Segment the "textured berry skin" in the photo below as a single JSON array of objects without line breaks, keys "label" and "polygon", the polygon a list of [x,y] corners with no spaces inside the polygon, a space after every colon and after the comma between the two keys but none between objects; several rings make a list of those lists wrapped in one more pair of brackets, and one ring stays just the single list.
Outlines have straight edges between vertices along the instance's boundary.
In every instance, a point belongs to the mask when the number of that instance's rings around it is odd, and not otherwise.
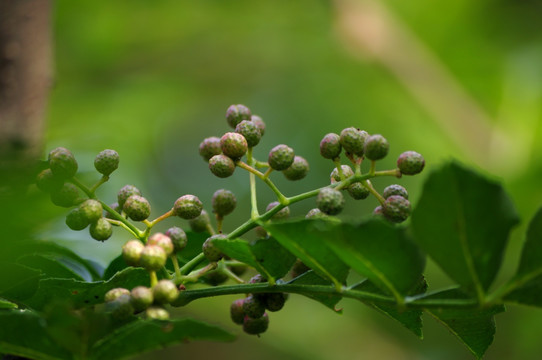
[{"label": "textured berry skin", "polygon": [[131,297],[128,291],[128,294],[124,294],[120,296],[113,301],[107,302],[105,307],[106,311],[111,313],[112,317],[116,320],[125,320],[134,314],[134,309],[131,303]]},{"label": "textured berry skin", "polygon": [[242,157],[246,153],[248,149],[248,145],[247,141],[244,136],[238,133],[232,132],[228,132],[222,136],[220,141],[221,147],[223,154],[233,159],[237,159]]},{"label": "textured berry skin", "polygon": [[339,135],[332,133],[328,133],[323,138],[320,143],[320,154],[325,158],[329,159],[333,159],[339,156],[341,152],[342,148]]},{"label": "textured berry skin", "polygon": [[403,187],[397,184],[387,186],[384,190],[382,196],[386,199],[393,195],[398,195],[403,197],[408,200],[408,194],[407,190]]},{"label": "textured berry skin", "polygon": [[222,153],[222,150],[220,144],[220,138],[216,137],[210,137],[206,138],[200,143],[199,148],[199,154],[207,161],[214,156]]},{"label": "textured berry skin", "polygon": [[[185,231],[178,227],[171,227],[166,231],[165,235],[167,235],[171,240],[174,246],[174,252],[178,252],[182,250],[186,247],[188,240]],[[203,210],[202,213],[203,215]]]},{"label": "textured berry skin", "polygon": [[369,189],[364,186],[359,182],[356,182],[348,186],[347,190],[349,194],[353,199],[358,200],[366,199],[369,195],[370,193]]},{"label": "textured berry skin", "polygon": [[[287,219],[290,215],[290,210],[288,206],[286,206],[279,211],[271,217],[271,219],[276,220],[282,220]],[[269,211],[280,204],[278,201],[274,201],[269,204],[266,208],[266,212]]]},{"label": "textured berry skin", "polygon": [[225,178],[230,176],[234,173],[235,169],[235,162],[229,157],[223,154],[219,154],[212,157],[209,161],[209,168],[214,175],[220,178]]},{"label": "textured berry skin", "polygon": [[48,156],[49,166],[52,172],[57,178],[62,179],[69,179],[73,177],[76,173],[78,169],[78,165],[73,154],[67,149],[62,147],[58,147],[50,152]]},{"label": "textured berry skin", "polygon": [[265,123],[260,116],[256,115],[252,115],[251,117],[251,121],[257,126],[260,131],[261,136],[263,136],[265,133],[266,127]]},{"label": "textured berry skin", "polygon": [[126,185],[120,189],[117,195],[117,201],[119,208],[119,209],[123,209],[124,204],[129,197],[133,195],[137,195],[141,196],[141,193],[139,189],[132,185]]},{"label": "textured berry skin", "polygon": [[388,154],[389,148],[389,144],[387,140],[383,136],[379,134],[368,136],[365,142],[364,149],[365,157],[371,160],[379,160],[384,158]]},{"label": "textured berry skin", "polygon": [[243,310],[243,305],[244,299],[237,299],[231,304],[230,309],[230,315],[232,320],[235,324],[242,325],[244,321],[245,314]]},{"label": "textured berry skin", "polygon": [[147,244],[150,245],[156,245],[162,247],[166,254],[168,256],[172,254],[174,250],[174,245],[170,237],[162,233],[156,233],[149,237]]},{"label": "textured berry skin", "polygon": [[240,104],[232,105],[227,109],[226,114],[226,119],[229,125],[234,129],[241,121],[246,120],[251,120],[252,115],[250,109],[244,105]]},{"label": "textured berry skin", "polygon": [[425,165],[425,161],[422,155],[416,152],[412,151],[402,152],[397,161],[397,165],[402,174],[407,175],[416,175],[422,171]]},{"label": "textured berry skin", "polygon": [[160,280],[152,289],[153,296],[154,298],[154,302],[158,304],[168,304],[174,301],[178,296],[179,292],[176,286],[172,281],[168,280]]},{"label": "textured berry skin", "polygon": [[151,208],[150,204],[147,199],[141,196],[137,195],[131,195],[126,201],[123,206],[123,210],[129,218],[135,221],[142,221],[148,218],[151,212]]},{"label": "textured berry skin", "polygon": [[139,264],[143,267],[149,271],[156,271],[160,269],[165,265],[167,258],[165,251],[159,246],[153,245],[148,245],[144,247],[144,248],[141,254]]},{"label": "textured berry skin", "polygon": [[210,223],[210,219],[208,213],[204,210],[202,210],[201,214],[197,217],[193,219],[189,220],[189,225],[192,231],[199,233],[208,231],[208,226]]},{"label": "textured berry skin", "polygon": [[150,306],[151,306],[154,300],[153,294],[152,290],[143,286],[139,286],[132,289],[130,293],[131,297],[131,303],[136,314],[145,310]]},{"label": "textured berry skin", "polygon": [[293,181],[303,179],[307,174],[309,170],[309,164],[306,159],[300,156],[295,156],[292,164],[287,169],[283,170],[283,173],[286,178]]},{"label": "textured berry skin", "polygon": [[187,220],[193,219],[200,215],[203,209],[203,205],[199,198],[193,195],[188,194],[180,197],[175,202],[173,210],[175,215]]},{"label": "textured berry skin", "polygon": [[98,201],[93,199],[89,199],[85,201],[79,206],[79,207],[81,211],[88,220],[90,224],[96,221],[103,216],[103,209],[101,203]]},{"label": "textured berry skin", "polygon": [[110,290],[104,295],[104,302],[110,302],[115,300],[121,296],[124,295],[130,295],[130,291],[124,288],[114,288]]},{"label": "textured berry skin", "polygon": [[377,206],[373,211],[372,215],[375,216],[384,216],[383,211],[383,207],[381,206]]},{"label": "textured berry skin", "polygon": [[328,215],[335,215],[341,212],[344,207],[345,200],[341,192],[337,190],[332,188],[327,187],[320,190],[316,200],[317,206],[322,212]]},{"label": "textured berry skin", "polygon": [[243,120],[235,127],[235,132],[241,134],[246,140],[248,147],[253,147],[257,145],[260,141],[262,136],[261,132],[259,128],[256,124],[251,121],[247,120]]},{"label": "textured berry skin", "polygon": [[294,161],[295,155],[293,149],[283,144],[281,144],[274,147],[269,153],[268,157],[268,161],[269,165],[272,169],[280,171],[285,170],[291,166]]},{"label": "textured berry skin", "polygon": [[84,214],[79,207],[73,209],[67,214],[65,222],[68,227],[73,230],[78,231],[85,229],[89,224],[88,218]]},{"label": "textured berry skin", "polygon": [[110,238],[112,234],[113,230],[112,226],[106,219],[102,217],[95,222],[90,224],[89,231],[92,238],[99,241],[104,241]]},{"label": "textured berry skin", "polygon": [[103,175],[108,176],[119,167],[119,154],[115,150],[107,149],[100,152],[96,157],[94,161],[94,165],[97,171]]},{"label": "textured berry skin", "polygon": [[264,304],[266,309],[272,312],[274,312],[278,311],[282,309],[287,299],[287,294],[283,293],[266,293],[264,299]]},{"label": "textured berry skin", "polygon": [[49,193],[54,191],[58,191],[63,185],[64,181],[55,176],[50,169],[45,169],[39,173],[36,179],[36,185],[41,191]]},{"label": "textured berry skin", "polygon": [[[350,166],[346,165],[341,165],[341,169],[343,174],[345,177],[345,179],[350,177],[354,175],[354,172]],[[342,181],[341,180],[338,170],[335,167],[332,172],[330,174],[330,180],[332,184],[336,182]]]},{"label": "textured berry skin", "polygon": [[214,213],[222,217],[227,215],[231,213],[235,208],[237,204],[237,200],[235,196],[231,191],[224,189],[219,189],[213,194],[212,201],[212,206]]},{"label": "textured berry skin", "polygon": [[367,132],[358,129],[353,127],[342,129],[340,136],[340,142],[345,151],[349,153],[354,154],[358,156],[363,156],[364,152],[364,144],[367,137],[369,136]]},{"label": "textured berry skin", "polygon": [[142,253],[145,247],[139,240],[130,240],[123,245],[122,250],[122,255],[125,262],[130,266],[139,266],[140,261]]},{"label": "textured berry skin", "polygon": [[147,309],[145,313],[148,319],[163,320],[167,320],[171,317],[168,311],[161,307],[156,306],[152,306],[148,308]]},{"label": "textured berry skin", "polygon": [[210,262],[216,262],[223,258],[223,255],[219,249],[214,246],[213,241],[216,239],[226,239],[226,236],[222,234],[218,234],[210,237],[203,243],[202,247],[202,251],[205,256],[209,261]]},{"label": "textured berry skin", "polygon": [[266,312],[262,317],[255,319],[245,316],[243,324],[243,329],[245,333],[253,335],[258,335],[266,331],[268,327],[269,323],[269,318]]},{"label": "textured berry skin", "polygon": [[386,199],[385,203],[382,205],[384,217],[394,223],[398,223],[402,222],[406,220],[410,214],[411,210],[411,206],[409,201],[403,197],[398,195],[392,195]]},{"label": "textured berry skin", "polygon": [[80,197],[80,193],[78,188],[74,185],[70,183],[66,183],[58,190],[50,193],[50,199],[54,205],[67,208],[75,205]]},{"label": "textured berry skin", "polygon": [[247,316],[254,319],[259,318],[265,313],[265,304],[261,301],[261,297],[257,297],[251,294],[246,298],[244,299],[243,304],[243,311],[245,314]]},{"label": "textured berry skin", "polygon": [[226,274],[222,271],[215,270],[213,271],[208,272],[204,278],[205,282],[212,286],[216,286],[222,284],[228,280],[228,275]]},{"label": "textured berry skin", "polygon": [[326,217],[327,215],[323,213],[320,209],[316,208],[312,208],[306,215],[305,218],[308,219],[313,219]]}]

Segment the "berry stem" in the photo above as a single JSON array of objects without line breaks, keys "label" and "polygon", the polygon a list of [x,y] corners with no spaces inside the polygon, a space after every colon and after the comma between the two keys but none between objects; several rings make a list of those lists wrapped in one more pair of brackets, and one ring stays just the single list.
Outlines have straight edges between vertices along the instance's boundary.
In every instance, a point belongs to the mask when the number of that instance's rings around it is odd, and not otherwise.
[{"label": "berry stem", "polygon": [[245,282],[244,280],[240,278],[229,269],[226,267],[224,267],[221,271],[234,281],[239,284],[244,284]]},{"label": "berry stem", "polygon": [[126,224],[120,221],[112,219],[106,218],[106,220],[110,223],[114,225],[119,226],[123,228],[129,232],[135,237],[139,238],[139,234],[133,232],[131,228],[127,227]]},{"label": "berry stem", "polygon": [[149,271],[150,279],[150,284],[151,288],[155,286],[158,282],[158,279],[155,271]]},{"label": "berry stem", "polygon": [[85,185],[79,181],[76,177],[72,177],[69,181],[70,182],[84,192],[89,198],[94,199],[96,198],[94,193]]},{"label": "berry stem", "polygon": [[345,180],[345,176],[342,170],[342,166],[341,164],[340,157],[336,157],[333,159],[333,163],[334,163],[337,170],[340,178],[342,180],[340,181]]},{"label": "berry stem", "polygon": [[[257,204],[257,200],[256,181],[254,173],[249,173],[250,190],[251,200],[251,219],[256,219],[259,215]],[[253,158],[253,149],[249,148],[247,152],[247,161],[249,166],[257,165],[258,162]]]},{"label": "berry stem", "polygon": [[109,176],[107,175],[103,175],[99,181],[92,186],[93,187],[88,190],[94,195],[96,190],[103,184],[109,180]]},{"label": "berry stem", "polygon": [[217,263],[213,262],[200,269],[194,271],[185,276],[181,276],[181,277],[175,280],[179,282],[179,284],[184,284],[192,282],[196,282],[200,279],[199,278],[203,276],[207,273],[216,269],[217,267]]},{"label": "berry stem", "polygon": [[217,231],[220,235],[222,233],[223,221],[223,216],[216,214],[217,230]]},{"label": "berry stem", "polygon": [[177,279],[181,277],[181,273],[177,257],[175,253],[173,253],[170,257],[172,261],[175,272],[175,278]]},{"label": "berry stem", "polygon": [[181,275],[187,274],[200,264],[202,262],[206,259],[205,255],[202,253],[200,253],[180,268]]},{"label": "berry stem", "polygon": [[379,171],[374,172],[373,176],[375,177],[384,176],[391,176],[399,178],[403,177],[402,176],[402,174],[399,169],[395,169],[391,170]]},{"label": "berry stem", "polygon": [[371,176],[375,176],[376,168],[376,162],[375,160],[371,160],[371,164],[370,168],[369,173]]},{"label": "berry stem", "polygon": [[[257,170],[243,162],[239,160],[239,161],[236,162],[236,166],[237,166],[246,170],[255,175],[267,184],[270,188],[276,195],[278,200],[281,204],[287,205],[287,199],[274,184],[272,181],[263,174]],[[266,173],[266,174],[270,173],[271,167]]]},{"label": "berry stem", "polygon": [[255,160],[253,165],[258,168],[268,168],[269,166],[270,165],[266,162],[263,162]]},{"label": "berry stem", "polygon": [[163,214],[157,218],[151,221],[147,226],[148,226],[151,228],[157,224],[158,223],[174,215],[174,210],[172,209],[167,212]]},{"label": "berry stem", "polygon": [[106,204],[101,200],[98,200],[101,204],[104,210],[106,210],[112,216],[117,220],[124,224],[130,231],[132,234],[140,240],[144,242],[144,238],[145,238],[144,232],[138,229],[130,222],[116,211]]},{"label": "berry stem", "polygon": [[376,191],[372,185],[372,183],[367,179],[362,181],[361,182],[370,192],[373,196],[375,196],[382,206],[385,203],[386,199]]},{"label": "berry stem", "polygon": [[264,177],[264,181],[266,178],[267,180],[269,176],[272,172],[273,170],[270,166],[263,175]]}]

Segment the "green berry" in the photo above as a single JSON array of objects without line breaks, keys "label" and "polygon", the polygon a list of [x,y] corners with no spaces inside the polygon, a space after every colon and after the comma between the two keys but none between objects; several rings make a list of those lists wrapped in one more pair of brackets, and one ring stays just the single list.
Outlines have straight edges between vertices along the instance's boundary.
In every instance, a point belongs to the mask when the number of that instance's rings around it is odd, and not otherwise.
[{"label": "green berry", "polygon": [[89,231],[92,238],[99,241],[104,241],[110,238],[112,234],[113,230],[112,225],[106,219],[102,217],[95,222],[90,224]]},{"label": "green berry", "polygon": [[119,154],[115,150],[107,149],[100,152],[96,157],[94,161],[94,165],[97,171],[103,175],[108,176],[119,167]]},{"label": "green berry", "polygon": [[67,208],[76,205],[76,204],[80,198],[80,193],[78,188],[74,185],[70,183],[64,183],[62,187],[59,189],[50,193],[50,199],[54,205]]},{"label": "green berry", "polygon": [[[345,178],[345,179],[350,177],[354,175],[354,172],[350,166],[346,165],[341,165],[341,170]],[[336,182],[342,181],[341,180],[341,178],[337,169],[338,168],[334,168],[332,172],[330,174],[330,179],[332,184]]]},{"label": "green berry", "polygon": [[237,202],[235,195],[231,191],[224,189],[219,189],[213,194],[212,201],[212,206],[213,210],[217,215],[222,217],[227,215],[231,213],[235,209]]},{"label": "green berry", "polygon": [[285,170],[291,166],[294,161],[295,155],[293,149],[283,144],[275,146],[269,153],[268,160],[269,165],[272,169],[280,171]]},{"label": "green berry", "polygon": [[241,121],[246,120],[251,120],[252,115],[250,109],[244,105],[240,104],[235,105],[231,105],[227,110],[226,115],[226,119],[229,125],[234,129]]},{"label": "green berry", "polygon": [[[287,219],[290,215],[290,210],[288,206],[286,206],[272,216],[271,219],[276,220],[282,220]],[[270,211],[272,209],[281,204],[277,201],[274,201],[269,204],[266,208],[266,212]]]},{"label": "green berry", "polygon": [[165,233],[171,240],[173,243],[175,252],[178,252],[182,250],[186,247],[188,239],[186,233],[181,228],[177,227],[170,227]]},{"label": "green berry", "polygon": [[282,171],[285,177],[289,180],[293,181],[303,179],[307,174],[309,170],[309,165],[306,159],[300,156],[295,156],[292,164],[286,169]]},{"label": "green berry", "polygon": [[311,269],[306,265],[299,259],[297,259],[292,268],[291,273],[291,277],[294,278],[295,278],[305,273]]},{"label": "green berry", "polygon": [[388,154],[389,148],[389,144],[387,140],[380,134],[375,134],[377,135],[372,135],[368,137],[365,141],[364,149],[365,157],[373,161],[382,159]]},{"label": "green berry", "polygon": [[216,262],[223,258],[224,255],[222,253],[213,243],[215,239],[224,239],[228,238],[224,235],[222,234],[218,234],[212,236],[205,240],[205,241],[202,246],[202,251],[205,256],[209,261],[210,262]]},{"label": "green berry", "polygon": [[235,164],[233,160],[229,157],[225,155],[221,154],[220,155],[216,155],[212,157],[209,161],[209,168],[214,175],[221,178],[225,178],[230,176],[234,173],[235,169]]},{"label": "green berry", "polygon": [[179,291],[176,286],[172,281],[163,279],[159,281],[154,287],[153,285],[152,291],[155,303],[160,304],[168,304],[174,301],[178,297]]},{"label": "green berry", "polygon": [[64,182],[63,180],[58,178],[52,173],[51,169],[45,169],[39,173],[36,179],[36,185],[41,191],[49,193],[52,192],[57,191],[63,186]]},{"label": "green berry", "polygon": [[210,219],[208,213],[204,210],[202,210],[201,214],[197,217],[193,219],[189,220],[189,225],[192,231],[199,233],[208,231],[208,227],[210,224]]},{"label": "green berry", "polygon": [[114,300],[106,303],[105,310],[111,313],[112,317],[117,320],[125,320],[134,314],[134,309],[131,303],[131,297],[129,291],[128,294],[124,294],[120,296]]},{"label": "green berry", "polygon": [[244,299],[243,306],[243,311],[245,314],[247,316],[254,319],[259,318],[265,313],[265,304],[262,302],[260,297],[257,297],[251,294],[246,298]]},{"label": "green berry", "polygon": [[383,197],[386,199],[391,196],[394,195],[398,195],[403,197],[408,200],[408,194],[407,190],[403,187],[399,185],[395,184],[386,187],[383,192]]},{"label": "green berry", "polygon": [[117,195],[117,197],[119,209],[123,209],[124,204],[129,197],[133,195],[137,195],[141,196],[141,193],[139,189],[132,185],[126,185],[120,189]]},{"label": "green berry", "polygon": [[349,153],[354,154],[358,156],[363,156],[364,152],[364,144],[367,137],[369,136],[367,132],[358,129],[353,127],[349,127],[342,130],[340,136],[340,142],[345,151]]},{"label": "green berry", "polygon": [[276,293],[266,293],[264,299],[264,305],[266,309],[272,312],[274,312],[278,311],[282,309],[287,299],[287,294],[278,292]]},{"label": "green berry", "polygon": [[163,320],[167,320],[171,317],[168,311],[161,307],[156,306],[152,306],[148,308],[147,309],[145,314],[148,319]]},{"label": "green berry", "polygon": [[328,215],[335,215],[341,212],[344,207],[345,200],[341,192],[337,190],[332,188],[327,187],[320,190],[316,200],[317,206],[322,212]]},{"label": "green berry", "polygon": [[135,221],[142,221],[148,218],[151,212],[151,208],[150,204],[147,199],[141,196],[137,195],[131,195],[126,201],[123,206],[123,210],[129,218]]},{"label": "green berry", "polygon": [[205,282],[212,286],[216,286],[221,284],[227,281],[228,279],[228,275],[222,271],[216,270],[207,273],[204,278]]},{"label": "green berry", "polygon": [[122,255],[125,262],[130,266],[139,266],[141,257],[145,246],[138,240],[130,240],[123,245],[122,250]]},{"label": "green berry", "polygon": [[175,215],[187,220],[193,219],[200,215],[203,209],[203,205],[197,196],[187,194],[180,197],[175,201],[173,211]]},{"label": "green berry", "polygon": [[397,165],[402,174],[407,175],[414,175],[420,173],[423,169],[425,165],[425,161],[422,155],[416,152],[412,151],[402,152],[397,161]]},{"label": "green berry", "polygon": [[162,247],[166,254],[168,256],[172,254],[174,250],[174,245],[170,237],[162,233],[156,233],[149,237],[147,244],[150,245],[156,245]]},{"label": "green berry", "polygon": [[101,203],[98,201],[93,199],[89,199],[85,201],[79,206],[79,207],[83,215],[88,219],[89,223],[91,223],[95,222],[100,218],[103,216],[103,209]]},{"label": "green berry", "polygon": [[148,271],[156,271],[160,269],[165,265],[167,258],[166,252],[164,251],[162,247],[154,245],[148,245],[144,247],[144,248],[141,254],[140,261],[139,260],[140,266],[144,267]]},{"label": "green berry", "polygon": [[248,145],[247,141],[244,136],[238,133],[232,132],[228,132],[222,136],[220,141],[221,147],[223,154],[233,159],[237,159],[242,157],[246,153],[248,149]]},{"label": "green berry", "polygon": [[110,290],[104,295],[104,302],[110,302],[115,300],[119,298],[120,296],[125,295],[130,295],[130,291],[124,288],[114,288]]},{"label": "green berry", "polygon": [[131,303],[133,307],[135,312],[138,313],[143,311],[153,304],[154,299],[152,290],[146,287],[142,286],[134,287],[130,293],[131,297]]},{"label": "green berry", "polygon": [[265,132],[266,126],[264,122],[261,117],[256,115],[252,115],[251,117],[251,121],[257,126],[260,131],[261,136],[263,136]]},{"label": "green berry", "polygon": [[243,305],[244,299],[237,299],[231,304],[230,309],[230,315],[232,320],[235,324],[242,325],[244,321],[245,314],[243,310]]},{"label": "green berry", "polygon": [[258,335],[266,331],[268,327],[269,323],[269,319],[267,313],[263,313],[265,314],[261,317],[256,319],[245,316],[243,324],[243,330],[248,334],[254,335]]},{"label": "green berry", "polygon": [[73,209],[67,214],[65,222],[68,227],[73,230],[78,231],[85,229],[89,224],[88,218],[84,214],[79,207]]},{"label": "green berry", "polygon": [[410,214],[411,210],[411,206],[409,201],[403,197],[399,195],[392,195],[386,199],[385,203],[382,205],[384,217],[394,223],[398,223],[402,222],[406,220]]},{"label": "green berry", "polygon": [[312,208],[306,215],[305,218],[308,219],[312,219],[323,218],[327,216],[327,215],[323,213],[320,209],[316,208]]},{"label": "green berry", "polygon": [[50,152],[48,158],[50,168],[52,172],[57,178],[62,179],[69,179],[73,177],[76,173],[78,168],[78,164],[70,150],[62,147],[58,147]]},{"label": "green berry", "polygon": [[259,128],[256,124],[251,121],[247,120],[243,120],[235,127],[235,132],[241,134],[246,140],[248,147],[253,147],[257,145],[260,141],[262,135]]},{"label": "green berry", "polygon": [[340,136],[334,133],[328,133],[323,138],[320,143],[320,154],[325,158],[329,159],[333,159],[339,156],[341,152],[342,148],[340,141]]},{"label": "green berry", "polygon": [[348,186],[347,190],[349,194],[353,199],[358,200],[366,199],[370,194],[370,192],[368,188],[363,185],[359,182],[355,182],[357,183],[353,183],[349,186]]},{"label": "green berry", "polygon": [[206,138],[200,143],[199,148],[199,154],[207,161],[214,156],[222,153],[222,151],[220,143],[220,138],[216,137],[210,137]]}]

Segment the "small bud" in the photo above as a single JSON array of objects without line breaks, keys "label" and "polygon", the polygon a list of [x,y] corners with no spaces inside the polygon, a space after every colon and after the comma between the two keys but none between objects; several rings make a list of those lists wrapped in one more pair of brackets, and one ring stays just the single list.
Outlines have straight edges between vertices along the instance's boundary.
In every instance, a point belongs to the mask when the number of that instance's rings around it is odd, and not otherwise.
[{"label": "small bud", "polygon": [[251,118],[251,120],[258,128],[260,130],[261,136],[263,136],[265,132],[266,126],[264,122],[261,118],[261,117],[256,115],[252,115]]},{"label": "small bud", "polygon": [[247,334],[258,335],[266,331],[268,327],[269,323],[269,318],[266,312],[262,317],[255,319],[248,317],[250,316],[245,316],[243,325],[243,329]]},{"label": "small bud", "polygon": [[216,137],[211,137],[206,138],[200,143],[199,148],[199,154],[207,161],[214,156],[222,153],[222,150],[220,144],[220,138]]},{"label": "small bud", "polygon": [[[286,206],[276,213],[270,218],[273,220],[282,220],[287,219],[290,215],[290,210],[288,206]],[[266,208],[266,212],[270,211],[272,209],[280,204],[278,201],[274,201],[269,204]]]},{"label": "small bud", "polygon": [[62,187],[58,190],[54,191],[50,193],[50,198],[53,204],[57,206],[64,207],[68,208],[74,206],[80,198],[80,192],[78,188],[74,185],[70,183],[64,183]]},{"label": "small bud", "polygon": [[161,307],[156,306],[152,306],[148,308],[147,309],[145,314],[148,319],[163,320],[167,320],[171,317],[168,311]]},{"label": "small bud", "polygon": [[227,215],[231,213],[235,209],[237,202],[235,195],[231,191],[224,189],[219,189],[213,194],[212,201],[213,212],[222,217]]},{"label": "small bud", "polygon": [[48,158],[50,168],[52,172],[57,178],[62,179],[69,179],[73,177],[76,173],[78,169],[78,165],[73,154],[67,149],[62,147],[58,147],[50,152]]},{"label": "small bud", "polygon": [[422,171],[425,165],[425,161],[422,155],[416,152],[412,151],[402,152],[397,161],[397,165],[402,174],[407,175],[416,175]]},{"label": "small bud", "polygon": [[235,105],[231,105],[227,110],[226,115],[226,119],[229,125],[234,129],[241,121],[246,120],[251,120],[252,115],[250,109],[244,105],[240,104]]},{"label": "small bud", "polygon": [[199,233],[208,231],[208,227],[210,223],[210,219],[208,213],[204,210],[202,210],[201,214],[197,217],[193,219],[189,220],[189,225],[192,231]]},{"label": "small bud", "polygon": [[370,192],[368,188],[363,185],[359,181],[348,186],[347,190],[349,194],[353,199],[358,200],[366,199],[370,194]]},{"label": "small bud", "polygon": [[303,179],[307,174],[309,170],[309,165],[307,161],[303,157],[299,156],[295,156],[292,165],[283,171],[283,173],[287,179],[293,181]]},{"label": "small bud", "polygon": [[141,193],[139,189],[132,185],[126,185],[120,189],[117,195],[117,197],[119,209],[123,209],[124,204],[129,197],[133,195],[137,195],[141,196]]},{"label": "small bud", "polygon": [[232,320],[235,324],[242,325],[244,321],[245,314],[243,310],[243,305],[244,299],[237,299],[231,304],[230,309],[230,315]]},{"label": "small bud", "polygon": [[101,203],[98,201],[93,199],[89,199],[85,201],[79,206],[79,207],[84,216],[87,218],[89,223],[91,223],[95,222],[100,218],[103,216],[103,209]]},{"label": "small bud", "polygon": [[165,265],[167,258],[165,251],[159,246],[153,245],[148,245],[144,247],[144,248],[141,254],[140,261],[140,266],[144,267],[147,271],[156,271],[160,269]]},{"label": "small bud", "polygon": [[383,197],[386,199],[391,196],[394,195],[398,195],[403,197],[408,200],[408,193],[406,189],[402,186],[395,184],[386,187],[383,192]]},{"label": "small bud", "polygon": [[389,144],[387,140],[380,134],[375,134],[377,135],[372,135],[367,138],[365,142],[364,149],[365,157],[373,161],[382,159],[388,154],[389,148]]},{"label": "small bud", "polygon": [[398,223],[402,222],[406,220],[410,214],[411,210],[411,206],[409,201],[403,197],[398,195],[392,195],[386,199],[385,203],[382,205],[384,217],[394,223]]},{"label": "small bud", "polygon": [[345,151],[358,156],[363,156],[364,152],[364,144],[367,137],[369,136],[367,132],[358,129],[353,127],[342,129],[340,136],[340,142]]},{"label": "small bud", "polygon": [[162,247],[166,254],[168,256],[172,254],[174,250],[174,245],[170,237],[162,233],[156,233],[149,237],[147,244],[150,245],[156,245]]},{"label": "small bud", "polygon": [[[346,165],[341,165],[341,169],[345,179],[350,177],[354,175],[354,172],[350,166]],[[330,175],[331,184],[341,181],[341,179],[338,171],[337,168],[334,168]]]},{"label": "small bud", "polygon": [[283,144],[275,146],[269,153],[268,160],[269,165],[272,169],[280,171],[285,170],[291,166],[294,161],[295,155],[293,149]]},{"label": "small bud", "polygon": [[317,206],[321,211],[328,215],[335,215],[341,212],[344,207],[345,200],[341,192],[337,190],[332,188],[327,187],[320,190],[316,200]]},{"label": "small bud", "polygon": [[246,153],[248,149],[248,145],[247,141],[244,136],[238,133],[232,132],[228,132],[222,136],[220,141],[221,147],[223,154],[233,159],[237,159],[242,157]]},{"label": "small bud", "polygon": [[251,294],[248,297],[244,299],[243,306],[243,311],[245,314],[247,316],[254,319],[259,318],[265,313],[265,306],[262,302],[260,297],[257,297]]},{"label": "small bud", "polygon": [[73,230],[78,231],[85,229],[89,224],[88,218],[84,214],[79,207],[73,209],[67,214],[65,222],[68,227]]},{"label": "small bud", "polygon": [[202,251],[205,256],[209,261],[210,262],[216,262],[223,258],[223,254],[222,253],[213,243],[215,239],[226,239],[227,237],[223,234],[218,234],[212,236],[205,240],[205,241],[202,246]]},{"label": "small bud", "polygon": [[[166,235],[170,238],[173,243],[175,252],[178,252],[182,250],[186,247],[188,239],[186,233],[181,228],[177,227],[171,227],[166,231],[165,235]],[[194,220],[189,220],[192,221]]]},{"label": "small bud", "polygon": [[41,191],[49,193],[60,190],[64,183],[63,179],[60,179],[54,175],[50,169],[45,169],[39,173],[36,179],[36,185]]},{"label": "small bud", "polygon": [[175,201],[173,210],[175,215],[187,220],[195,218],[200,215],[203,209],[203,205],[197,196],[187,194],[180,197]]},{"label": "small bud", "polygon": [[114,288],[110,290],[104,295],[104,302],[110,302],[115,300],[119,298],[120,296],[125,295],[130,295],[130,291],[124,288]]},{"label": "small bud", "polygon": [[328,133],[323,138],[320,143],[320,154],[325,158],[329,159],[333,159],[339,156],[341,152],[342,148],[339,135],[332,133]]},{"label": "small bud", "polygon": [[108,176],[119,167],[119,155],[115,150],[107,149],[100,152],[96,157],[94,161],[94,165],[97,171],[103,175]]},{"label": "small bud", "polygon": [[131,297],[131,303],[136,314],[145,310],[150,306],[151,306],[154,300],[152,290],[146,287],[142,286],[134,287],[130,293]]},{"label": "small bud", "polygon": [[104,241],[110,238],[113,232],[112,225],[106,219],[102,217],[95,222],[90,224],[89,231],[92,238],[99,241]]},{"label": "small bud", "polygon": [[243,120],[235,127],[235,132],[241,134],[246,140],[248,147],[253,147],[257,145],[260,141],[262,136],[260,130],[256,124],[251,121],[247,120]]},{"label": "small bud", "polygon": [[225,178],[230,176],[234,173],[235,169],[235,164],[233,160],[229,157],[225,155],[221,154],[220,155],[216,155],[212,157],[209,161],[209,168],[214,175],[221,178]]},{"label": "small bud", "polygon": [[122,255],[125,262],[130,266],[139,266],[140,261],[142,253],[145,247],[139,240],[130,240],[123,245],[122,250]]},{"label": "small bud", "polygon": [[154,298],[154,302],[158,304],[168,304],[174,301],[178,297],[179,292],[176,286],[172,281],[163,279],[159,281],[152,289],[153,296]]},{"label": "small bud", "polygon": [[147,199],[141,196],[137,195],[131,195],[126,201],[123,206],[123,210],[129,218],[135,221],[142,221],[148,218],[151,212],[151,208],[150,204]]}]

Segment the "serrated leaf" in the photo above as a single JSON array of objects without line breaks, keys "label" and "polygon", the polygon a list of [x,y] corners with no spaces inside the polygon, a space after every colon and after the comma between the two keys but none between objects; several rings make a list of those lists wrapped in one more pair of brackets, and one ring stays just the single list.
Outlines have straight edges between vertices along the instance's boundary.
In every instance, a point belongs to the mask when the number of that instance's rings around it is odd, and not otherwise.
[{"label": "serrated leaf", "polygon": [[[306,272],[288,282],[288,284],[303,285],[325,285],[334,286],[330,281],[319,276],[314,272],[314,271],[310,270]],[[337,309],[336,306],[342,298],[340,295],[334,294],[315,294],[308,292],[306,293],[302,293],[302,295],[317,301],[321,303],[335,312],[341,314],[343,309]]]},{"label": "serrated leaf", "polygon": [[218,327],[208,324],[190,319],[180,319],[178,320],[163,321],[153,320],[142,320],[130,323],[118,329],[105,338],[99,341],[92,347],[89,359],[104,360],[112,359],[117,360],[126,358],[152,350],[176,344],[180,344],[187,341],[199,340],[230,341],[234,340],[234,335]]},{"label": "serrated leaf", "polygon": [[453,280],[470,291],[476,293],[479,299],[483,298],[487,290],[492,283],[501,265],[503,254],[511,228],[518,223],[518,216],[510,199],[500,184],[486,178],[474,171],[452,161],[431,173],[424,185],[423,193],[412,216],[412,227],[415,239],[418,243]]},{"label": "serrated leaf", "polygon": [[112,260],[106,268],[103,275],[103,280],[108,280],[110,279],[119,272],[129,267],[124,260],[122,255],[118,256]]}]

